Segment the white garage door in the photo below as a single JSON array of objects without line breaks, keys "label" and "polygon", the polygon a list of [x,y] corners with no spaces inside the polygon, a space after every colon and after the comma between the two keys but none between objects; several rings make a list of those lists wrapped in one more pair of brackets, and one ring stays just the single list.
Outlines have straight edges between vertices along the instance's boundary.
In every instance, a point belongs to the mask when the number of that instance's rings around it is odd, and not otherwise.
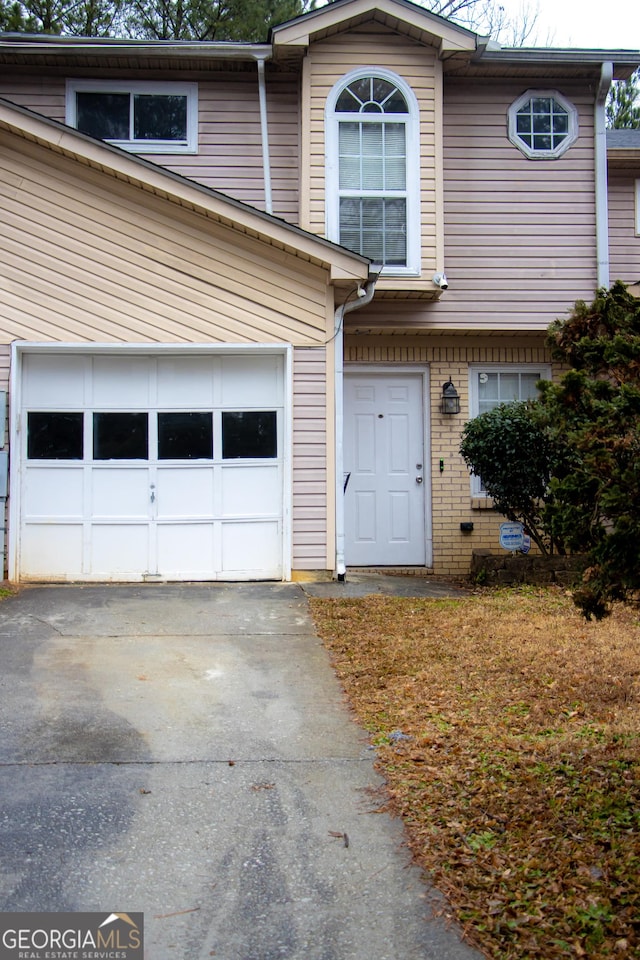
[{"label": "white garage door", "polygon": [[95,355],[24,353],[22,366],[19,438],[21,457],[18,575],[22,579],[88,580],[93,581],[247,579],[280,579],[283,574],[283,533],[284,359],[282,354],[158,355]]}]

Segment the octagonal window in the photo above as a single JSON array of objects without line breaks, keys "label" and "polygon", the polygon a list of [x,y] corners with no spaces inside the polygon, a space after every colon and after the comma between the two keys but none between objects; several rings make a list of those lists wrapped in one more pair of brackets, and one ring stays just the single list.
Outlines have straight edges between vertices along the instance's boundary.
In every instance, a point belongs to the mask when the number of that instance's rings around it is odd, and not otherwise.
[{"label": "octagonal window", "polygon": [[578,120],[576,108],[560,94],[556,91],[535,91],[529,90],[510,106],[508,114],[508,125],[509,139],[526,156],[531,159],[554,159],[562,155],[578,137]]}]

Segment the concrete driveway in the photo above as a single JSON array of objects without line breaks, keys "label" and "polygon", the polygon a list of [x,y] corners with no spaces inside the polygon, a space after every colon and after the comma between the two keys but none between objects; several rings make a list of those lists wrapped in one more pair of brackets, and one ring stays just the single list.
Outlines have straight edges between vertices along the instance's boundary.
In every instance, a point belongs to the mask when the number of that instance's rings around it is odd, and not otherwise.
[{"label": "concrete driveway", "polygon": [[283,960],[470,960],[477,956],[437,914],[437,902],[407,857],[400,823],[378,812],[381,785],[366,738],[349,715],[324,649],[315,635],[303,589],[295,584],[178,585],[26,587],[0,605],[1,692],[0,713],[0,911],[143,911],[146,955],[151,960]]}]

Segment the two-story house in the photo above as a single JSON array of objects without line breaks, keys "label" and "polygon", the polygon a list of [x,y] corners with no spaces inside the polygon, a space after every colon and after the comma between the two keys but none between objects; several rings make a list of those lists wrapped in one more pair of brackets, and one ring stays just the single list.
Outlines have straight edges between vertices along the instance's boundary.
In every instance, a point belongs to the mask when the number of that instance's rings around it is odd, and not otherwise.
[{"label": "two-story house", "polygon": [[538,380],[554,373],[544,343],[547,324],[612,280],[640,280],[640,152],[637,141],[611,144],[609,166],[603,108],[612,79],[628,77],[640,62],[640,52],[503,48],[403,0],[338,0],[273,29],[267,43],[197,43],[12,36],[0,38],[0,295],[0,355],[10,414],[3,452],[10,451],[6,568],[15,580],[289,579],[310,570],[343,575],[348,566],[419,568],[445,574],[465,574],[473,547],[497,546],[499,519],[457,452],[464,421],[501,401],[531,396]]}]

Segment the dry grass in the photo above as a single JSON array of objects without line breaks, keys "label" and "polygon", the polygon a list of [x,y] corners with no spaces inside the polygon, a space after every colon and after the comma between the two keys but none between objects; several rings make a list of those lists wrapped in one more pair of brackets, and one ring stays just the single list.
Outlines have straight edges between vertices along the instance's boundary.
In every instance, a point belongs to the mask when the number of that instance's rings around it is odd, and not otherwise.
[{"label": "dry grass", "polygon": [[529,588],[475,594],[452,600],[399,599],[376,596],[355,600],[312,600],[313,615],[356,714],[378,747],[379,765],[387,780],[392,809],[404,818],[414,856],[448,898],[469,940],[493,958],[640,958],[640,620],[637,609],[621,608],[603,623],[585,623],[563,591]]}]

